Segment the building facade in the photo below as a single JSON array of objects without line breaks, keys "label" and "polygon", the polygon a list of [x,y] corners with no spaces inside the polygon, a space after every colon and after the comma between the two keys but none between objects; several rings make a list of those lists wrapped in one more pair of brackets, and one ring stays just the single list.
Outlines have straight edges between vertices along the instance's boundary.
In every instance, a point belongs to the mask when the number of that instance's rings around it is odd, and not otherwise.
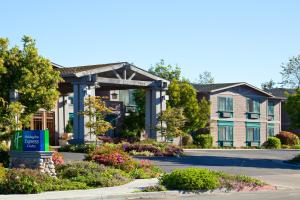
[{"label": "building facade", "polygon": [[280,132],[281,128],[281,100],[271,94],[261,90],[247,83],[230,83],[226,84],[218,84],[198,85],[194,85],[198,92],[198,99],[205,98],[211,102],[210,128],[210,132],[213,137],[213,145],[223,147],[243,147],[250,146],[248,147],[261,146],[266,141],[269,136],[274,136]]},{"label": "building facade", "polygon": [[[66,132],[67,125],[71,120],[73,124],[73,137],[70,143],[82,143],[95,141],[95,136],[89,135],[89,131],[85,124],[89,119],[85,116],[78,114],[84,110],[84,100],[89,96],[101,96],[108,106],[113,109],[110,121],[117,124],[118,120],[122,120],[122,116],[126,115],[128,111],[134,109],[131,92],[135,89],[145,89],[145,130],[144,137],[161,140],[161,136],[156,127],[160,113],[166,109],[166,92],[169,82],[129,63],[125,62],[119,63],[114,63],[93,65],[74,67],[64,67],[54,64],[53,67],[60,72],[64,82],[59,84],[60,96],[55,107],[51,112],[47,111],[41,110],[35,114],[31,121],[31,125],[30,129],[36,130],[49,129],[50,137],[50,144],[54,146],[59,145],[59,140]],[[109,133],[114,135],[114,131],[118,129],[117,125]]]}]

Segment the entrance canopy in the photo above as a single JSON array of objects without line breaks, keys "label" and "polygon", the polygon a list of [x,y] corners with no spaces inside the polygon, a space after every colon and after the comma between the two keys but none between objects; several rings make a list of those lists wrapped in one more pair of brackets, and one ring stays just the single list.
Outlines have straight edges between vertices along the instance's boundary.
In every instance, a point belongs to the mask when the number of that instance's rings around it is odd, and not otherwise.
[{"label": "entrance canopy", "polygon": [[121,90],[143,88],[146,90],[146,106],[145,104],[146,111],[145,122],[146,126],[145,129],[146,133],[150,138],[157,139],[159,138],[158,133],[155,128],[158,121],[157,119],[160,113],[166,109],[166,96],[165,92],[170,82],[152,74],[127,62],[118,62],[120,63],[115,63],[92,65],[73,67],[62,67],[55,65],[54,66],[57,70],[61,72],[61,77],[66,81],[60,84],[59,89],[62,94],[74,93],[74,123],[73,127],[74,133],[74,143],[82,143],[86,140],[86,136],[88,131],[85,127],[85,122],[88,120],[83,116],[77,114],[84,110],[84,100],[88,95],[95,96],[95,90]]},{"label": "entrance canopy", "polygon": [[157,87],[163,89],[167,88],[169,81],[166,80],[152,74],[144,70],[126,62],[122,62],[118,63],[114,63],[93,65],[73,67],[61,68],[57,68],[66,82],[61,85],[65,85],[64,89],[62,92],[66,93],[72,91],[69,84],[68,83],[80,82],[92,85],[95,84],[96,88],[100,88],[103,90],[112,90],[133,89],[138,88]]}]

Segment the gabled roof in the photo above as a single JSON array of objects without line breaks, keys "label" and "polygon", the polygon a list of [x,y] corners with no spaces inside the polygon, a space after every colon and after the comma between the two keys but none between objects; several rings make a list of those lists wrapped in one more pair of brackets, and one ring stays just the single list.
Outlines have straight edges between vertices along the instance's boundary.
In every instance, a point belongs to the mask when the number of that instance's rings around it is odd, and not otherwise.
[{"label": "gabled roof", "polygon": [[82,77],[84,76],[96,74],[108,72],[114,72],[118,70],[125,70],[123,69],[129,70],[133,73],[139,74],[151,80],[161,80],[165,82],[169,83],[169,81],[159,77],[152,74],[147,71],[127,62],[118,62],[116,63],[98,64],[94,65],[90,65],[71,67],[57,67],[56,69],[60,72],[62,77],[66,78],[67,77]]},{"label": "gabled roof", "polygon": [[108,67],[110,68],[115,66],[115,68],[121,67],[127,63],[125,62],[120,62],[116,63],[101,64],[89,65],[82,66],[68,67],[63,67],[58,69],[61,73],[62,76],[74,75],[78,74],[78,75],[83,72],[88,72],[102,68],[100,69],[103,69]]},{"label": "gabled roof", "polygon": [[194,88],[199,92],[208,93],[217,92],[223,90],[232,88],[240,86],[246,86],[251,88],[259,92],[264,94],[269,97],[276,97],[270,93],[264,91],[252,85],[245,82],[238,82],[236,83],[225,83],[207,84],[193,84]]},{"label": "gabled roof", "polygon": [[275,88],[271,89],[268,91],[276,97],[284,99],[288,98],[286,96],[286,95],[293,94],[297,91],[295,89],[279,88]]}]

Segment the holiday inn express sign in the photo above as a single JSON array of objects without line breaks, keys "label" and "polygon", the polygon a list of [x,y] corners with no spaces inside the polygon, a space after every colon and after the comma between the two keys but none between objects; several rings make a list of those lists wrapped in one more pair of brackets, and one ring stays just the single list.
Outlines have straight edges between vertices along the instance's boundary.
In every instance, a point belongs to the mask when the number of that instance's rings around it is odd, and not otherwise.
[{"label": "holiday inn express sign", "polygon": [[21,131],[16,131],[13,137],[12,141],[11,150],[20,151],[49,151],[49,131],[47,130],[35,130],[31,131],[27,130],[19,130]]}]

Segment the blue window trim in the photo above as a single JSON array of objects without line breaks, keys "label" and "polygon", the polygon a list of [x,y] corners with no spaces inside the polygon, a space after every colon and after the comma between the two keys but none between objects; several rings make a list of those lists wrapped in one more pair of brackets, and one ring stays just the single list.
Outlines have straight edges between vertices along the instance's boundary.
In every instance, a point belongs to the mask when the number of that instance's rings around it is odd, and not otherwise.
[{"label": "blue window trim", "polygon": [[[230,146],[233,147],[234,145],[234,122],[232,121],[220,121],[219,119],[218,123],[218,146],[223,147],[224,145],[224,143],[230,143]],[[228,126],[232,127],[232,140],[230,141],[224,141],[219,140],[220,136],[220,130],[219,128],[221,127],[225,127]]]},{"label": "blue window trim", "polygon": [[[247,122],[245,123],[246,127],[246,146],[251,146],[251,144],[252,142],[257,143],[258,143],[258,146],[260,146],[261,130],[261,124],[258,122]],[[248,141],[248,128],[258,128],[259,130],[259,140],[254,140]]]},{"label": "blue window trim", "polygon": [[[247,108],[246,114],[246,118],[249,119],[250,119],[250,114],[256,114],[260,115],[257,117],[260,118],[261,112],[261,103],[259,99],[250,98],[246,98],[246,110]],[[251,99],[253,102],[257,102],[259,105],[259,110],[258,112],[254,112],[253,110],[253,112],[249,111],[249,104],[248,104]]]},{"label": "blue window trim", "polygon": [[[218,116],[220,118],[224,118],[222,117],[223,113],[230,113],[230,118],[234,117],[233,116],[233,97],[223,96],[218,96],[217,99],[218,112],[217,110]],[[225,99],[225,103],[228,107],[227,102],[229,99],[231,102],[231,109],[226,109],[226,108],[223,110],[220,109],[220,100],[221,98]]]}]

